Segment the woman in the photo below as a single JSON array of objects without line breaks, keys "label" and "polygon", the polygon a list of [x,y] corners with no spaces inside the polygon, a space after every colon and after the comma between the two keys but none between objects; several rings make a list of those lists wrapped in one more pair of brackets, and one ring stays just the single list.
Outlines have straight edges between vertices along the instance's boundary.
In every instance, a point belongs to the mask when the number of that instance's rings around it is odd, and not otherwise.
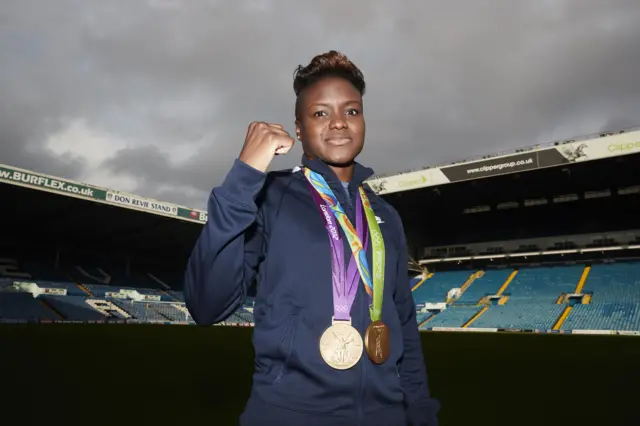
[{"label": "woman", "polygon": [[280,124],[251,123],[241,153],[221,186],[213,189],[208,205],[209,218],[189,260],[185,281],[185,301],[196,323],[208,325],[224,320],[242,304],[250,285],[257,281],[254,339],[256,361],[252,393],[240,421],[242,426],[355,426],[435,426],[438,403],[430,398],[409,280],[406,241],[397,211],[372,192],[364,182],[373,172],[354,161],[364,146],[365,130],[362,99],[366,87],[362,72],[342,54],[333,51],[315,57],[307,67],[299,66],[294,77],[296,132],[304,151],[301,167],[286,171],[266,173],[275,155],[286,154],[295,142]]}]

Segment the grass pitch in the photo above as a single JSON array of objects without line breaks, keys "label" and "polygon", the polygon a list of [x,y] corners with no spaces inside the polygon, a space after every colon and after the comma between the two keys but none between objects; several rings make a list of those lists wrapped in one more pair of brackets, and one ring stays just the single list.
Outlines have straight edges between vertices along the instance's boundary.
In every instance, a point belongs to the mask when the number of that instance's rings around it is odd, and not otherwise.
[{"label": "grass pitch", "polygon": [[[252,328],[149,325],[52,324],[0,325],[0,376],[4,392],[0,404],[3,417],[24,425],[71,424],[235,425],[249,393],[253,366]],[[640,337],[618,336],[551,335],[515,333],[463,333],[425,332],[422,337],[432,393],[442,403],[441,426],[474,425],[510,426],[541,425],[640,425],[637,397],[640,391]]]}]

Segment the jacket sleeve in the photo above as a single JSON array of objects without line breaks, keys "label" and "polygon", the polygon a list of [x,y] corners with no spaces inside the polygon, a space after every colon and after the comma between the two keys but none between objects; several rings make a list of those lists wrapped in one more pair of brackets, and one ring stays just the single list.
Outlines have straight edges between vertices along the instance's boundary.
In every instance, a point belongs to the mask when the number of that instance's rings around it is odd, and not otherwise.
[{"label": "jacket sleeve", "polygon": [[185,274],[184,291],[186,305],[194,321],[200,325],[210,325],[225,320],[245,301],[248,287],[256,277],[258,267],[264,257],[264,242],[262,214],[258,206],[258,199],[264,185],[267,174],[257,170],[237,159],[220,187],[213,189],[208,201],[208,220],[202,230],[189,258]]},{"label": "jacket sleeve", "polygon": [[438,426],[437,414],[441,404],[435,399],[431,398],[429,389],[426,369],[416,317],[416,310],[408,276],[408,252],[406,238],[399,216],[397,216],[400,230],[399,247],[395,300],[401,324],[404,346],[404,351],[399,370],[401,385],[403,390],[408,419],[411,426]]}]

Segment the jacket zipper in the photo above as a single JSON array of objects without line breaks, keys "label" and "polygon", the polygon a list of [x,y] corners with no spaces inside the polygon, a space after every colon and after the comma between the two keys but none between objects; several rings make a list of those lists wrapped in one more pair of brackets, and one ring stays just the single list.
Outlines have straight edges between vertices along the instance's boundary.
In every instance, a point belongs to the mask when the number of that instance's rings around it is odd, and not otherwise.
[{"label": "jacket zipper", "polygon": [[[357,424],[358,426],[363,424],[363,404],[367,370],[366,360],[363,356],[361,363],[362,374],[361,375],[361,385],[358,396],[357,409]],[[361,296],[361,300],[362,300],[359,318],[359,322],[360,328],[363,328],[365,323],[364,319],[367,314],[367,304],[366,302],[367,298],[362,286],[359,282],[357,294],[358,292]],[[351,187],[351,184],[348,189],[350,193],[349,201],[349,205],[353,223],[355,226],[355,218],[357,214],[355,211],[354,197],[359,196],[358,192]]]},{"label": "jacket zipper", "polygon": [[[366,380],[367,368],[367,364],[366,355],[365,353],[361,361],[362,368],[361,383],[357,407],[358,414],[357,421],[357,425],[363,425],[363,404]],[[363,297],[364,301],[363,300],[360,318],[360,322],[363,327],[365,322],[363,319],[367,312],[367,308],[366,297]],[[363,290],[360,287],[359,291],[362,295]]]},{"label": "jacket zipper", "polygon": [[[366,361],[364,357],[360,363],[361,367],[361,385],[358,394],[356,406],[357,422],[356,424],[359,426],[363,424],[363,403],[366,379]],[[348,207],[348,211],[347,215],[355,227],[355,219],[356,213],[354,209],[355,204],[353,201],[355,196],[360,196],[357,192],[352,189],[351,185],[347,188],[342,188],[341,194],[344,195],[339,198],[347,198],[344,200],[339,200],[343,206],[345,201]],[[361,283],[359,283],[357,292],[363,301],[358,320],[358,325],[362,328],[365,322],[363,319],[367,314],[367,309],[366,296],[362,287]],[[352,321],[355,327],[355,319],[352,315]],[[350,194],[346,194],[347,190]]]}]

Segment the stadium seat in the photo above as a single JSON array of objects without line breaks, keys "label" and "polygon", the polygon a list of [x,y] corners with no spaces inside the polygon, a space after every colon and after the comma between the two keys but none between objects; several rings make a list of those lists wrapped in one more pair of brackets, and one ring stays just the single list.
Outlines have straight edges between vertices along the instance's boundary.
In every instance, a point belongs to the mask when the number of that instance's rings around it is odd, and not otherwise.
[{"label": "stadium seat", "polygon": [[110,299],[110,301],[131,315],[134,319],[151,322],[164,322],[171,321],[171,318],[164,316],[153,308],[151,303],[129,301],[114,299]]},{"label": "stadium seat", "polygon": [[606,330],[625,331],[640,330],[640,304],[627,302],[611,302],[607,303],[594,303],[586,305],[575,305],[560,329],[564,330]]},{"label": "stadium seat", "polygon": [[446,301],[449,290],[462,287],[469,277],[475,271],[470,270],[466,271],[437,272],[430,278],[424,281],[413,293],[415,303],[441,303]]},{"label": "stadium seat", "polygon": [[609,264],[597,264],[592,266],[589,275],[583,288],[583,292],[593,292],[591,303],[603,303],[626,302],[640,303],[640,262],[620,262]]},{"label": "stadium seat", "polygon": [[584,270],[584,265],[573,265],[571,266],[539,267],[531,268],[524,268],[520,269],[513,280],[505,291],[509,296],[509,304],[516,302],[525,302],[554,303],[562,293],[573,293],[580,279],[581,275]]},{"label": "stadium seat", "polygon": [[[0,276],[0,321],[119,321],[194,323],[184,304],[184,296],[179,287],[172,284],[180,281],[179,274],[174,274],[174,280],[166,281],[172,274],[166,271],[157,273],[134,270],[129,277],[113,266],[90,266],[79,269],[70,264],[56,269],[47,263],[31,259],[8,259],[19,267],[21,278]],[[561,295],[574,292],[585,269],[585,264],[547,267],[522,267],[508,280],[514,270],[510,268],[486,270],[472,281],[468,281],[475,270],[437,272],[425,280],[417,276],[410,279],[415,302],[422,308],[425,303],[444,303],[449,291],[454,288],[463,289],[461,297],[439,313],[417,311],[416,318],[422,329],[445,327],[461,327],[482,310],[485,310],[467,327],[472,328],[494,328],[551,330],[567,305],[556,303]],[[559,330],[640,330],[640,262],[618,262],[592,265],[582,288],[583,293],[592,295],[589,304],[582,305],[579,298],[569,302],[572,307]],[[253,323],[253,299],[248,297],[244,304],[223,323],[231,325],[248,325]],[[502,287],[505,297],[498,305],[482,302],[483,297],[497,294]],[[21,288],[17,293],[14,285],[16,281],[36,283],[36,290]],[[65,289],[67,295],[40,294],[47,289]],[[169,281],[172,285],[171,290],[165,287]],[[109,298],[109,293],[119,293]]]},{"label": "stadium seat", "polygon": [[448,308],[437,314],[420,328],[425,329],[436,327],[461,327],[475,315],[480,309],[479,307],[456,307],[455,306]]},{"label": "stadium seat", "polygon": [[44,296],[39,296],[63,316],[63,319],[73,321],[96,321],[105,320],[105,315],[97,311],[90,305],[86,303],[87,298],[80,296],[56,296],[42,295]]},{"label": "stadium seat", "polygon": [[511,269],[501,269],[499,270],[491,270],[485,271],[483,276],[474,280],[472,284],[467,288],[459,299],[454,303],[459,304],[474,304],[479,302],[484,296],[491,295],[495,295],[501,287],[506,281],[513,270]]},{"label": "stadium seat", "polygon": [[419,325],[434,314],[430,313],[431,312],[417,312],[416,315],[416,320],[418,325]]},{"label": "stadium seat", "polygon": [[58,320],[62,319],[44,305],[30,294],[26,293],[0,292],[0,320],[7,321],[31,321],[54,320]]},{"label": "stadium seat", "polygon": [[18,259],[12,256],[4,259],[4,263],[12,263],[19,272],[20,277],[3,276],[0,270],[0,287],[7,286],[11,286],[15,281],[28,282],[36,282],[40,287],[60,289],[65,289],[68,295],[86,296],[86,293],[61,271],[56,269],[45,262],[39,262],[29,259]]},{"label": "stadium seat", "polygon": [[469,326],[471,328],[496,328],[511,329],[534,330],[551,330],[557,320],[564,309],[564,305],[560,305],[546,302],[540,303],[533,302],[525,303],[511,303],[511,301],[505,305],[501,305],[489,307],[482,315]]},{"label": "stadium seat", "polygon": [[180,309],[177,305],[169,303],[155,303],[151,305],[153,309],[171,321],[176,322],[193,322],[184,305]]}]

